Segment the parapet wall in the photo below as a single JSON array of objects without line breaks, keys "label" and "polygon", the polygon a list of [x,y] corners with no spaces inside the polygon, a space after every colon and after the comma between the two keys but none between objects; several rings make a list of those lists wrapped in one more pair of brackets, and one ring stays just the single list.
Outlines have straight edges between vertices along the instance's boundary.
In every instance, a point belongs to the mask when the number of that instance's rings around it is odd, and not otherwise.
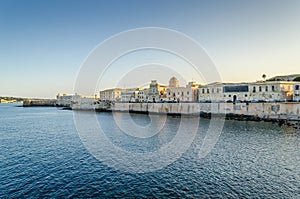
[{"label": "parapet wall", "polygon": [[114,111],[125,111],[144,112],[164,114],[194,114],[205,113],[226,114],[245,115],[256,116],[261,118],[266,117],[283,115],[290,116],[299,116],[300,110],[300,103],[248,103],[250,104],[242,103],[235,103],[237,104],[229,103],[116,103],[110,108]]}]

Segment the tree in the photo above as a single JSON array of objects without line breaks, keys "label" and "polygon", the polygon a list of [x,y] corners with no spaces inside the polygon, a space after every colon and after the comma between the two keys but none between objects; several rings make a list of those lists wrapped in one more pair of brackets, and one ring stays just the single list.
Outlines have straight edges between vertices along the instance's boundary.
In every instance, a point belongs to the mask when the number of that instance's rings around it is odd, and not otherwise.
[{"label": "tree", "polygon": [[263,74],[262,77],[264,80],[264,82],[266,78],[266,74]]},{"label": "tree", "polygon": [[300,76],[299,76],[297,77],[292,81],[300,81]]}]

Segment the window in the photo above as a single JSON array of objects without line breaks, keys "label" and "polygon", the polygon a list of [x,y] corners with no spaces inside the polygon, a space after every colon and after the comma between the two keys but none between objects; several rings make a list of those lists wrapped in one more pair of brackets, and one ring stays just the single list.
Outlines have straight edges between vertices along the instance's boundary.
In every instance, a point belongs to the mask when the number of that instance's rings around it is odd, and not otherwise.
[{"label": "window", "polygon": [[183,93],[182,91],[181,96],[184,96],[184,92]]},{"label": "window", "polygon": [[256,87],[254,85],[253,90],[254,94],[256,91]]},{"label": "window", "polygon": [[205,89],[202,89],[202,93],[205,93]]},{"label": "window", "polygon": [[259,86],[259,92],[262,92],[262,88],[263,87]]},{"label": "window", "polygon": [[245,97],[248,97],[247,93],[246,95],[245,93]]},{"label": "window", "polygon": [[212,93],[214,93],[214,89],[212,87]]},{"label": "window", "polygon": [[299,85],[296,85],[295,88],[295,90],[299,90],[300,85],[299,87]]},{"label": "window", "polygon": [[227,96],[230,97],[231,97],[231,95]]},{"label": "window", "polygon": [[189,91],[187,91],[187,95],[189,95]]},{"label": "window", "polygon": [[247,85],[240,85],[236,86],[228,85],[223,87],[223,92],[229,93],[244,92],[248,92],[249,90],[249,86]]},{"label": "window", "polygon": [[265,89],[266,92],[268,92],[268,86],[266,86]]},{"label": "window", "polygon": [[209,89],[207,89],[207,93],[209,93]]},{"label": "window", "polygon": [[276,91],[275,90],[275,86],[272,86],[272,92]]}]

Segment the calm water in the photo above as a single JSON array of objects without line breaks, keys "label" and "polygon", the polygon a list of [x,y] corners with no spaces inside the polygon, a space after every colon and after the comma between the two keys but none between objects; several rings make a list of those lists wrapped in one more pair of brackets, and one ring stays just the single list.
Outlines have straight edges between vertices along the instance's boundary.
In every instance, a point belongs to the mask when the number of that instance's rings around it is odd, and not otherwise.
[{"label": "calm water", "polygon": [[[106,197],[175,198],[300,198],[300,133],[288,128],[283,128],[271,123],[226,121],[221,136],[211,153],[203,160],[199,160],[197,150],[205,135],[204,131],[208,128],[209,120],[200,119],[200,126],[194,141],[188,149],[178,160],[159,170],[148,173],[138,173],[130,172],[111,167],[93,157],[83,145],[74,125],[73,112],[54,108],[24,108],[0,104],[0,198],[15,198],[20,197],[29,198],[45,197],[58,198],[65,197],[69,198],[78,197],[82,198],[91,197],[97,198]],[[147,139],[135,138],[123,133],[113,121],[112,113],[97,113],[96,117],[101,124],[111,142],[117,146],[133,153],[141,153],[154,152],[167,143],[171,142],[176,133],[180,119],[175,117],[168,117],[162,132]],[[147,125],[150,121],[147,115],[132,115],[129,117],[139,125]],[[123,121],[128,120],[128,116],[116,115]],[[111,156],[108,152],[107,157]]]}]

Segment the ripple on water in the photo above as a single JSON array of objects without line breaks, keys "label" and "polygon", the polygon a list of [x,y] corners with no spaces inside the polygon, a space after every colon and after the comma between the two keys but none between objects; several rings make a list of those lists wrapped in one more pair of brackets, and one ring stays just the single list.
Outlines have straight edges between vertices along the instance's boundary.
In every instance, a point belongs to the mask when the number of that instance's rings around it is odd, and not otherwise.
[{"label": "ripple on water", "polygon": [[[210,154],[203,160],[198,159],[198,148],[201,144],[209,124],[209,120],[201,119],[199,131],[191,147],[186,151],[182,157],[163,169],[155,172],[140,174],[129,173],[111,168],[95,159],[83,146],[74,127],[72,112],[51,108],[23,108],[10,106],[6,107],[0,106],[0,145],[1,149],[0,176],[0,198],[7,198],[27,197],[72,198],[120,197],[125,198],[252,198],[300,198],[300,176],[299,133],[287,133],[287,130],[270,123],[233,121],[226,121],[223,131],[217,144]],[[164,140],[159,140],[154,137],[148,141],[135,139],[123,134],[113,122],[113,116],[109,113],[97,114],[98,119],[104,121],[110,139],[120,147],[133,152],[144,152],[155,151],[164,144],[170,142],[176,132],[180,118],[169,118],[168,127],[164,128]],[[141,115],[133,115],[133,121],[140,125],[149,125],[149,117]]]}]

